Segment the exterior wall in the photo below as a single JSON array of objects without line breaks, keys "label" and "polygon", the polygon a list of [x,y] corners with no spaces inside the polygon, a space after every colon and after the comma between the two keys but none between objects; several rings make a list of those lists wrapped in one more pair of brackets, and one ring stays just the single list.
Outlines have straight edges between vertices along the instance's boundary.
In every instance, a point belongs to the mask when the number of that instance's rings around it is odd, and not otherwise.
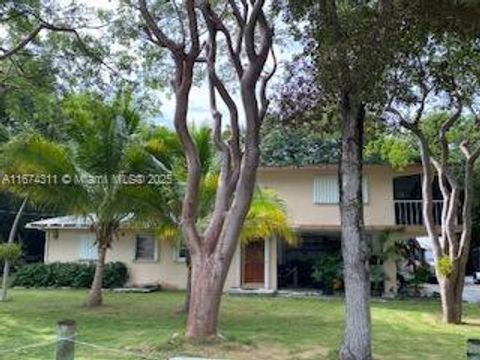
[{"label": "exterior wall", "polygon": [[[274,189],[285,200],[294,227],[309,227],[318,228],[323,226],[330,227],[340,227],[340,217],[338,204],[313,204],[313,187],[314,177],[325,175],[337,175],[337,168],[333,166],[325,166],[323,167],[299,168],[265,168],[259,169],[257,180],[259,185]],[[390,166],[366,166],[363,175],[367,178],[368,194],[368,202],[364,206],[366,226],[395,226],[395,218],[393,198],[393,176],[416,174],[420,173],[420,169],[416,167],[411,167],[403,171],[394,171]]]},{"label": "exterior wall", "polygon": [[[313,204],[313,184],[315,176],[328,175],[336,175],[337,171],[336,166],[324,166],[307,168],[260,168],[257,178],[258,184],[274,189],[286,202],[293,226],[299,228],[314,228],[320,231],[340,231],[339,204]],[[186,285],[186,268],[184,262],[175,260],[175,248],[173,244],[159,239],[157,244],[158,256],[157,260],[148,262],[134,260],[136,231],[130,230],[120,231],[119,239],[115,241],[107,254],[107,261],[122,261],[128,266],[130,276],[129,285],[161,284],[163,288],[184,289]],[[365,173],[368,183],[368,201],[365,205],[365,221],[367,226],[380,227],[395,227],[395,219],[393,199],[393,176],[420,174],[420,167],[410,167],[403,171],[394,171],[390,166],[366,166]],[[66,262],[79,260],[79,236],[89,230],[60,229],[60,230],[46,230],[45,262]],[[265,259],[265,274],[269,275],[264,284],[265,288],[277,289],[277,239],[269,239],[268,244],[268,255]],[[227,276],[225,288],[242,287],[242,258],[240,244],[234,255],[230,270]],[[423,227],[405,227],[396,230],[404,234],[411,232],[420,234],[424,232]],[[393,277],[394,271],[394,264],[388,264],[386,271],[392,275],[389,282],[385,284],[390,290],[396,282]]]},{"label": "exterior wall", "polygon": [[[114,241],[107,254],[107,261],[120,261],[127,265],[129,273],[129,286],[137,286],[159,284],[164,288],[171,289],[186,289],[187,270],[184,262],[175,259],[176,251],[174,244],[158,239],[157,246],[157,260],[149,261],[134,260],[136,234],[146,233],[141,231],[124,230],[120,231],[119,239]],[[62,229],[58,230],[46,230],[45,256],[43,260],[47,263],[56,262],[70,262],[79,260],[80,235],[88,233],[88,230]],[[225,289],[241,287],[241,254],[239,246],[235,252],[225,285]],[[269,282],[271,290],[276,288],[276,251],[271,250],[269,262],[271,268]],[[276,249],[276,240],[272,239],[270,249]]]},{"label": "exterior wall", "polygon": [[[137,233],[130,230],[120,231],[118,240],[114,240],[113,244],[107,253],[107,262],[112,261],[120,261],[127,265],[129,272],[129,285],[137,285],[160,284],[163,288],[178,289],[184,289],[186,286],[186,267],[184,262],[175,260],[175,246],[167,241],[157,240],[157,259],[152,261],[138,260],[134,260],[135,252],[135,238]],[[47,231],[46,236],[47,238],[45,262],[66,262],[79,260],[79,240],[81,233],[85,234],[88,230],[58,229],[58,239],[53,236],[54,230]],[[140,234],[145,233],[140,230]]]}]

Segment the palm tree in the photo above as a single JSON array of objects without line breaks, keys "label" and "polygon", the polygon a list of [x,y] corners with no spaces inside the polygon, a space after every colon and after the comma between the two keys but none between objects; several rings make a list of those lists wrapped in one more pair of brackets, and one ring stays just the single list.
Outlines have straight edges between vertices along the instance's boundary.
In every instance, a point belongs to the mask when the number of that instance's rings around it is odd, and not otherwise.
[{"label": "palm tree", "polygon": [[130,192],[129,185],[121,180],[122,175],[130,174],[133,168],[138,165],[139,159],[148,160],[148,156],[144,156],[138,138],[140,117],[131,107],[132,100],[130,94],[118,94],[112,102],[106,102],[94,94],[87,93],[69,97],[63,106],[67,122],[67,144],[50,141],[36,134],[24,134],[13,139],[3,147],[3,151],[9,162],[7,169],[12,173],[41,175],[46,173],[50,176],[46,184],[32,183],[10,186],[10,190],[42,204],[51,204],[68,213],[88,218],[95,236],[98,256],[94,277],[86,304],[91,307],[103,304],[102,294],[103,276],[106,254],[113,241],[122,222],[129,218],[133,210],[128,198]]},{"label": "palm tree", "polygon": [[[8,236],[7,244],[13,244],[17,233],[18,227],[19,222],[24,210],[28,200],[28,197],[25,197],[22,202],[16,214]],[[0,296],[0,301],[3,302],[7,301],[8,280],[10,271],[10,261],[7,259],[3,259],[4,261],[2,279],[2,288]]]},{"label": "palm tree", "polygon": [[[147,152],[153,156],[159,164],[158,168],[165,169],[172,176],[168,184],[168,191],[159,193],[157,189],[148,186],[133,190],[128,198],[135,199],[138,218],[145,224],[145,220],[149,222],[149,226],[156,228],[159,236],[170,241],[181,242],[182,238],[180,221],[181,217],[182,202],[184,197],[184,187],[186,180],[186,164],[182,148],[176,134],[167,128],[160,127],[147,131],[143,134]],[[293,243],[298,239],[290,226],[286,206],[283,200],[272,190],[257,187],[246,220],[242,229],[240,239],[243,244],[261,239],[266,239],[276,236],[283,238],[288,243]],[[210,129],[206,127],[193,128],[191,132],[199,150],[202,173],[199,207],[199,228],[202,229],[202,224],[207,224],[213,208],[219,179],[219,168]],[[188,251],[186,258],[187,274],[187,288],[184,309],[188,311],[191,283],[191,265]],[[139,163],[146,164],[145,160]]]}]

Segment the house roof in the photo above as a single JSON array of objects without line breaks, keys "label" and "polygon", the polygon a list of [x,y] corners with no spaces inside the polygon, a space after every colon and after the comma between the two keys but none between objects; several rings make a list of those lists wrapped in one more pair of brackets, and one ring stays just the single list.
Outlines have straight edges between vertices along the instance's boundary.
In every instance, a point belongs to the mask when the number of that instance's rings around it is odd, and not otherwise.
[{"label": "house roof", "polygon": [[44,219],[28,223],[24,226],[29,229],[55,229],[66,228],[79,229],[90,228],[93,223],[89,217],[67,216],[62,216],[48,219]]},{"label": "house roof", "polygon": [[[44,219],[28,223],[24,226],[29,229],[47,230],[50,229],[89,229],[93,225],[96,220],[96,214],[91,214],[86,216],[73,216],[73,215]],[[122,219],[121,223],[126,223],[132,218],[133,214],[129,214]]]}]

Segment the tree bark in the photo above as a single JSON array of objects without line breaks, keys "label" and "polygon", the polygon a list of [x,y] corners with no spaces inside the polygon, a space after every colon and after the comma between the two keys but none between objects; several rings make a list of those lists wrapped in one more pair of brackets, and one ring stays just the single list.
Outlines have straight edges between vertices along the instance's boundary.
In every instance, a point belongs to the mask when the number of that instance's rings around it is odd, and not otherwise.
[{"label": "tree bark", "polygon": [[[23,201],[18,210],[11,228],[9,233],[8,244],[12,244],[14,241],[17,233],[18,227],[19,222],[25,208],[26,204],[28,200],[27,196]],[[3,302],[7,300],[8,283],[8,279],[10,270],[10,264],[8,260],[5,260],[4,263],[2,281],[2,291],[0,297],[0,301]]]},{"label": "tree bark", "polygon": [[452,279],[443,279],[439,282],[440,286],[440,290],[442,306],[443,320],[446,323],[456,324],[460,324],[462,320],[463,301],[462,297],[463,291],[463,287],[464,286],[460,287],[459,282]]},{"label": "tree bark", "polygon": [[463,305],[463,295],[466,267],[466,261],[459,259],[454,262],[453,266],[454,270],[448,277],[445,277],[441,274],[437,274],[437,278],[439,279],[439,283],[442,307],[443,320],[445,323],[456,324],[460,324],[462,321]]},{"label": "tree bark", "polygon": [[188,314],[191,295],[192,272],[191,259],[190,255],[191,254],[187,253],[185,261],[186,261],[187,273],[187,278],[186,291],[184,303],[184,307],[183,311]]},{"label": "tree bark", "polygon": [[101,306],[103,302],[102,290],[103,284],[103,278],[107,248],[107,246],[99,242],[98,251],[98,258],[96,262],[96,265],[94,277],[86,303],[86,306],[91,307]]},{"label": "tree bark", "polygon": [[370,283],[368,266],[369,256],[364,230],[362,183],[362,166],[363,132],[365,113],[363,105],[353,100],[350,95],[345,95],[341,102],[343,123],[342,136],[342,152],[339,169],[340,187],[340,205],[342,232],[342,252],[344,264],[345,298],[346,315],[344,340],[340,353],[341,360],[367,360],[372,358],[371,351],[371,319],[369,306],[370,292]]},{"label": "tree bark", "polygon": [[212,255],[208,256],[198,256],[192,259],[192,282],[191,293],[187,323],[187,330],[186,334],[188,338],[200,340],[217,337],[218,319],[221,298],[226,272],[222,263]]},{"label": "tree bark", "polygon": [[[421,154],[423,172],[422,189],[424,219],[427,232],[432,243],[435,262],[436,275],[439,283],[442,307],[443,321],[447,323],[458,324],[462,322],[463,295],[466,267],[470,248],[472,223],[473,171],[475,162],[480,154],[480,146],[473,153],[464,145],[459,146],[465,155],[464,196],[462,214],[463,219],[462,230],[460,234],[456,234],[456,227],[459,186],[453,170],[449,163],[449,145],[446,140],[446,136],[449,130],[455,123],[461,111],[461,105],[455,114],[445,122],[439,136],[439,142],[442,146],[441,161],[437,161],[433,156],[427,139],[418,126],[421,117],[421,112],[417,115],[416,120],[411,124],[403,122],[404,126],[411,130],[416,136],[418,140]],[[434,178],[432,163],[436,168],[440,181],[444,203],[441,226],[442,241],[439,239],[433,216],[433,197],[432,186]],[[447,258],[451,261],[452,269],[449,274],[445,274],[440,271],[439,261],[443,258]]]}]

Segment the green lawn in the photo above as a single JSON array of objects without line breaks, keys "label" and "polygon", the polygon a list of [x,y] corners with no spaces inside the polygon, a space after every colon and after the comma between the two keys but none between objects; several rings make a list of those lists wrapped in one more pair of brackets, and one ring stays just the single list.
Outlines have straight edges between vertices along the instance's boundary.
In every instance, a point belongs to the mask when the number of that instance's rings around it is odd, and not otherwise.
[{"label": "green lawn", "polygon": [[[224,296],[221,318],[221,333],[227,339],[220,343],[196,345],[188,344],[181,339],[185,318],[178,312],[183,300],[183,293],[162,292],[151,294],[119,294],[107,293],[105,307],[98,309],[86,309],[80,305],[86,296],[86,291],[54,290],[12,290],[11,301],[0,305],[0,359],[53,359],[54,345],[48,345],[15,353],[1,353],[7,349],[29,344],[53,341],[56,321],[68,318],[78,321],[79,332],[78,340],[120,350],[148,354],[151,359],[164,359],[172,354],[204,355],[233,359],[333,359],[341,340],[342,330],[343,303],[340,298],[325,299],[259,298]],[[438,359],[453,360],[465,358],[466,338],[480,338],[480,306],[466,305],[466,324],[458,326],[444,325],[440,322],[438,300],[382,301],[373,299],[374,353],[376,359]],[[140,359],[140,356],[126,355],[84,345],[77,345],[77,359]]]}]

